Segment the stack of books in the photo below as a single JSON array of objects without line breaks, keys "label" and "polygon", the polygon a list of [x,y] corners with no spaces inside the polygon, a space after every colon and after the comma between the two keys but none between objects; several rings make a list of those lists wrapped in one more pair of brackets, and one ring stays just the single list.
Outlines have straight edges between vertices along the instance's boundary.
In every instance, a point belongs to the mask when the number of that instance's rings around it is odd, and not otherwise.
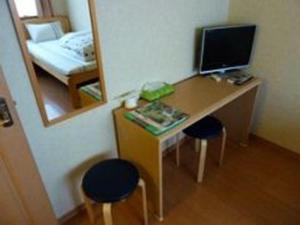
[{"label": "stack of books", "polygon": [[145,105],[135,110],[129,112],[125,112],[124,115],[126,118],[136,123],[154,135],[159,135],[175,127],[187,119],[188,115],[175,108],[158,101],[156,101]]}]

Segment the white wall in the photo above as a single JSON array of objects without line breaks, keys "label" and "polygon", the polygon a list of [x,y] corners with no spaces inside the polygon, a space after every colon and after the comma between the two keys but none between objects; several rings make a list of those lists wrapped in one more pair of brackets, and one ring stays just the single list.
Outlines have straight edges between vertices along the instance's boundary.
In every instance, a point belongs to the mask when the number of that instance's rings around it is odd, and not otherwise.
[{"label": "white wall", "polygon": [[88,0],[63,0],[66,1],[66,11],[68,16],[71,23],[71,28],[72,26],[73,31],[90,30],[91,28],[91,20],[89,12],[88,4]]},{"label": "white wall", "polygon": [[90,30],[91,28],[91,19],[90,17],[88,4],[88,0],[51,0],[52,6],[54,13],[54,15],[63,15],[68,16],[73,31]]},{"label": "white wall", "polygon": [[5,74],[13,96],[17,102],[17,107],[34,155],[54,208],[58,217],[69,211],[79,204],[78,195],[75,182],[89,163],[85,163],[95,156],[102,155],[116,155],[116,148],[111,110],[119,104],[111,99],[116,96],[129,90],[141,87],[144,82],[154,80],[162,80],[170,82],[175,82],[190,76],[193,72],[194,38],[196,28],[205,25],[224,23],[227,18],[229,0],[191,0],[187,1],[177,0],[160,0],[144,1],[134,0],[112,1],[97,0],[97,15],[101,32],[101,37],[104,66],[109,103],[102,107],[93,110],[49,128],[44,128],[35,101],[14,32],[12,22],[9,16],[5,1],[0,1],[0,13],[1,17],[0,24],[0,43],[6,43],[0,47],[0,62]]},{"label": "white wall", "polygon": [[294,151],[300,153],[300,62],[300,45],[299,41],[300,33],[300,0],[279,0],[275,1],[271,0],[254,0],[250,1],[238,0],[231,0],[229,17],[231,22],[248,22],[257,24],[259,29],[256,48],[253,65],[251,68],[252,73],[264,79],[264,85],[258,100],[258,107],[255,122],[255,133],[271,141]]}]

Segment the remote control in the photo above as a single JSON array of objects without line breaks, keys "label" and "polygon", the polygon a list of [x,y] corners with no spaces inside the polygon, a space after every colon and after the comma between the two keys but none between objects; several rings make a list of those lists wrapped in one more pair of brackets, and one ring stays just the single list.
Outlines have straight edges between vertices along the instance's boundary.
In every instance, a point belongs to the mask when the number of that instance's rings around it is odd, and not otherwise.
[{"label": "remote control", "polygon": [[233,84],[237,85],[241,85],[254,78],[252,77],[254,76],[252,76],[248,74],[242,73],[244,74],[240,73],[234,73],[234,74],[230,76],[227,80],[227,82]]},{"label": "remote control", "polygon": [[242,85],[247,82],[253,79],[253,76],[251,76],[237,81],[233,84],[237,85]]}]

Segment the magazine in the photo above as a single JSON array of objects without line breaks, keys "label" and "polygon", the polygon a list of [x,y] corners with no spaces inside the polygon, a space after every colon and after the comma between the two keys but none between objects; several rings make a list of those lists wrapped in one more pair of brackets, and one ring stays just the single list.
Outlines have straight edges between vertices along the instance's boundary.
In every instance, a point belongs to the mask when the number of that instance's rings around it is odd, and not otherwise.
[{"label": "magazine", "polygon": [[97,82],[87,85],[84,86],[80,88],[80,90],[86,93],[91,96],[95,99],[99,101],[101,100],[102,96],[100,89],[100,87],[99,82]]},{"label": "magazine", "polygon": [[159,101],[157,101],[145,105],[135,110],[125,113],[124,116],[128,119],[136,123],[155,135],[159,135],[173,128],[187,119],[188,115],[173,107],[167,105]]}]

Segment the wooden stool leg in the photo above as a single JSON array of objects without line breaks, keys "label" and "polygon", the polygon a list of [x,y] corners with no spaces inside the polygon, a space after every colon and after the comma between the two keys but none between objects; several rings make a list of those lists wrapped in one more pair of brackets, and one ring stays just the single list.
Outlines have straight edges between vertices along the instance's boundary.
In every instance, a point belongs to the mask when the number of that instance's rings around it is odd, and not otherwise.
[{"label": "wooden stool leg", "polygon": [[180,165],[180,134],[177,134],[176,137],[176,164],[178,168]]},{"label": "wooden stool leg", "polygon": [[113,225],[112,216],[111,207],[111,203],[104,203],[103,206],[103,210],[104,224],[107,225]]},{"label": "wooden stool leg", "polygon": [[87,198],[84,193],[82,189],[80,192],[81,192],[81,195],[84,201],[84,204],[86,208],[88,215],[91,224],[93,225],[97,224],[95,222],[95,216],[94,212],[92,208],[92,205],[90,199]]},{"label": "wooden stool leg", "polygon": [[148,216],[147,201],[146,190],[146,186],[144,180],[140,178],[138,185],[141,187],[142,191],[143,205],[144,221],[144,225],[148,225]]},{"label": "wooden stool leg", "polygon": [[227,128],[223,127],[222,134],[222,145],[220,154],[219,165],[221,166],[223,163],[224,153],[226,144],[227,134],[226,129]]},{"label": "wooden stool leg", "polygon": [[196,138],[195,141],[195,152],[197,152],[197,154],[200,150],[200,140]]},{"label": "wooden stool leg", "polygon": [[199,162],[198,169],[197,182],[200,183],[203,181],[204,170],[205,166],[206,155],[207,147],[207,140],[201,140],[201,151],[199,155]]}]

